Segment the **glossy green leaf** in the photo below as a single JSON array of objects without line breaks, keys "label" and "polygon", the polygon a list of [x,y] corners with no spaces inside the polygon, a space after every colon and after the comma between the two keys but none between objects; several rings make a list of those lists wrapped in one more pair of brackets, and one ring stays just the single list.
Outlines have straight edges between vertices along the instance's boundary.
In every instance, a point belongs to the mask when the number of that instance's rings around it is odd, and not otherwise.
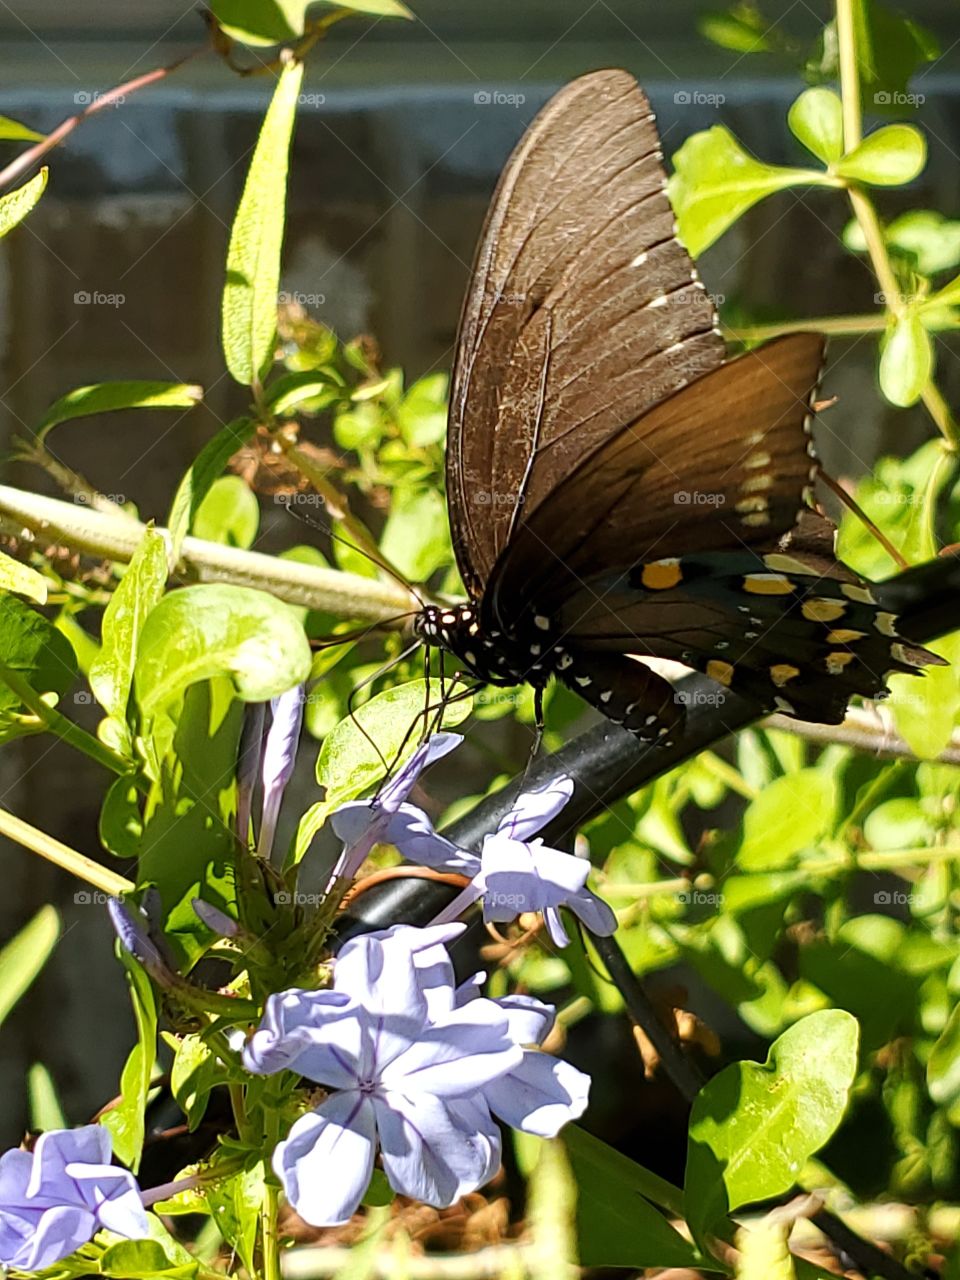
[{"label": "glossy green leaf", "polygon": [[[64,635],[42,615],[15,596],[0,593],[0,668],[6,667],[27,681],[37,693],[55,695],[58,700],[72,687],[78,675],[76,655],[71,645]],[[19,697],[0,680],[0,742],[8,741],[27,731],[19,718],[23,710]]]},{"label": "glossy green leaf", "polygon": [[199,403],[203,397],[203,388],[197,385],[154,381],[128,381],[94,384],[77,388],[53,403],[44,415],[35,433],[41,441],[53,427],[66,421],[107,412],[137,408],[171,409],[176,408],[188,409]]},{"label": "glossy green leaf", "polygon": [[265,390],[265,399],[274,413],[279,416],[289,415],[306,402],[331,395],[336,398],[343,394],[343,387],[323,371],[310,370],[302,372],[288,374],[273,380]]},{"label": "glossy green leaf", "polygon": [[250,1275],[257,1275],[257,1262],[256,1247],[260,1212],[264,1197],[263,1164],[259,1164],[211,1186],[206,1195],[207,1205],[224,1239],[238,1255]]},{"label": "glossy green leaf", "polygon": [[661,1203],[672,1192],[679,1196],[679,1191],[597,1138],[575,1125],[569,1125],[561,1133],[577,1185],[577,1227],[581,1263],[588,1268],[626,1267],[637,1269],[648,1267],[696,1267],[698,1258],[696,1249],[672,1227],[664,1216],[650,1201]]},{"label": "glossy green leaf", "polygon": [[255,541],[259,530],[260,512],[257,496],[239,475],[222,476],[214,481],[196,513],[193,524],[196,537],[225,545],[249,549]]},{"label": "glossy green leaf", "polygon": [[836,93],[826,88],[816,87],[807,90],[798,97],[791,106],[788,113],[788,124],[792,132],[805,147],[826,164],[831,164],[840,159],[843,152],[843,134],[842,101]]},{"label": "glossy green leaf", "polygon": [[166,542],[163,535],[149,527],[113,594],[103,616],[100,653],[89,670],[90,685],[95,697],[108,716],[124,730],[127,722],[127,708],[141,631],[150,612],[163,596],[168,572]]},{"label": "glossy green leaf", "polygon": [[44,135],[6,116],[0,116],[0,140],[7,141],[27,141],[34,142],[43,140]]},{"label": "glossy green leaf", "polygon": [[889,125],[881,128],[864,138],[858,147],[844,156],[834,166],[834,172],[850,180],[880,186],[901,185],[912,181],[923,169],[926,162],[926,139],[916,128],[908,125]]},{"label": "glossy green leaf", "polygon": [[690,1120],[685,1196],[688,1223],[699,1240],[728,1214],[745,1204],[781,1194],[793,1187],[805,1161],[829,1140],[843,1117],[857,1070],[858,1032],[856,1020],[843,1010],[833,1009],[811,1014],[784,1032],[771,1046],[766,1063],[740,1062],[729,1065],[704,1086],[694,1103]]},{"label": "glossy green leaf", "polygon": [[32,568],[14,559],[5,553],[0,552],[0,591],[7,591],[26,596],[41,605],[47,601],[47,578]]},{"label": "glossy green leaf", "polygon": [[207,442],[190,467],[179,485],[170,509],[168,524],[172,544],[171,557],[174,562],[178,559],[183,539],[189,532],[196,513],[214,482],[219,477],[230,458],[249,441],[256,424],[249,418],[241,417],[225,425]]},{"label": "glossy green leaf", "polygon": [[222,342],[229,371],[239,384],[253,387],[272,361],[276,334],[280,262],[284,230],[287,177],[291,139],[303,73],[303,63],[290,61],[282,69],[258,138],[231,232],[222,305]]},{"label": "glossy green leaf", "polygon": [[139,1165],[145,1134],[145,1110],[151,1086],[157,1046],[158,1010],[152,986],[146,972],[123,952],[121,958],[127,973],[137,1029],[137,1042],[132,1049],[122,1072],[119,1104],[104,1114],[103,1122],[112,1134],[114,1156],[135,1171]]},{"label": "glossy green leaf", "polygon": [[134,682],[138,703],[145,717],[153,716],[179,698],[190,684],[219,675],[230,675],[239,698],[244,701],[265,701],[306,679],[310,669],[310,649],[301,626],[286,605],[261,590],[222,584],[205,584],[172,591],[152,610],[141,632]]},{"label": "glossy green leaf", "polygon": [[800,185],[819,184],[830,180],[820,171],[789,168],[764,164],[748,153],[725,126],[716,125],[708,130],[692,135],[673,156],[675,171],[670,180],[668,191],[677,218],[680,238],[695,258],[754,204],[777,191]]},{"label": "glossy green leaf", "polygon": [[5,1020],[10,1011],[33,982],[47,961],[60,936],[60,918],[53,906],[44,906],[0,951],[0,1025]]},{"label": "glossy green leaf", "polygon": [[932,374],[934,365],[933,343],[915,308],[910,308],[894,325],[882,342],[879,375],[881,390],[891,403],[900,407],[909,407],[919,399]]},{"label": "glossy green leaf", "polygon": [[751,804],[744,817],[743,832],[735,860],[742,871],[766,871],[780,869],[789,864],[798,852],[815,842],[831,825],[837,801],[835,780],[815,768],[806,768],[779,778],[770,783]]},{"label": "glossy green leaf", "polygon": [[31,179],[21,187],[0,197],[0,239],[25,218],[38,202],[46,186],[48,172],[47,168],[43,168]]},{"label": "glossy green leaf", "polygon": [[[385,777],[385,760],[396,766],[416,748],[418,739],[417,724],[423,722],[425,706],[438,707],[442,690],[438,681],[415,680],[385,691],[355,710],[352,716],[343,720],[325,737],[317,762],[317,782],[327,790],[324,800],[314,805],[303,815],[297,835],[295,855],[298,861],[333,809],[343,802],[356,798]],[[449,730],[470,716],[471,698],[460,701],[449,703],[444,710],[443,727]]]}]

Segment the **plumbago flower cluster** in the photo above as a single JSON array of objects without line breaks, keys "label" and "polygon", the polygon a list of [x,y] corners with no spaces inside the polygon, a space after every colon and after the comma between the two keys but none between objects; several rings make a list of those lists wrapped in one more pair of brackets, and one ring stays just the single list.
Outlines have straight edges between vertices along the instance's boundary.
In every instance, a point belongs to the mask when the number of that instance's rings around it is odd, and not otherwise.
[{"label": "plumbago flower cluster", "polygon": [[[222,1041],[247,1077],[275,1077],[286,1129],[268,1157],[290,1205],[315,1227],[343,1224],[357,1211],[378,1162],[394,1192],[443,1208],[494,1177],[501,1164],[500,1122],[534,1135],[550,1138],[588,1106],[589,1077],[541,1048],[554,1026],[555,1009],[519,993],[493,1000],[482,995],[483,972],[458,984],[448,949],[467,927],[454,919],[479,900],[486,920],[503,923],[527,912],[540,912],[555,945],[569,942],[559,911],[567,907],[597,934],[611,934],[617,923],[610,908],[586,888],[588,862],[546,846],[537,833],[566,806],[574,787],[568,777],[522,794],[478,852],[460,847],[434,830],[428,815],[408,799],[424,769],[454,750],[463,739],[443,732],[422,743],[372,800],[343,803],[330,820],[344,846],[327,885],[337,901],[377,843],[393,844],[408,861],[464,876],[467,885],[442,914],[424,928],[401,925],[352,939],[315,972],[327,986],[289,988],[267,995],[258,1027],[238,1026]],[[198,1184],[198,1176],[142,1192],[132,1172],[111,1163],[111,1138],[104,1127],[44,1133],[32,1150],[10,1151],[0,1159],[0,1265],[34,1271],[61,1261],[103,1230],[131,1240],[151,1234],[145,1207]],[[303,708],[303,689],[297,687],[270,705],[248,708],[238,767],[238,819],[241,841],[269,869],[283,793],[292,773]],[[119,940],[169,998],[197,1006],[199,990],[177,971],[148,894],[137,912],[114,900],[109,911]],[[214,932],[242,943],[242,927],[213,904],[194,899],[195,914]],[[261,801],[258,823],[251,822],[258,781]],[[231,1001],[214,994],[219,1012]]]}]

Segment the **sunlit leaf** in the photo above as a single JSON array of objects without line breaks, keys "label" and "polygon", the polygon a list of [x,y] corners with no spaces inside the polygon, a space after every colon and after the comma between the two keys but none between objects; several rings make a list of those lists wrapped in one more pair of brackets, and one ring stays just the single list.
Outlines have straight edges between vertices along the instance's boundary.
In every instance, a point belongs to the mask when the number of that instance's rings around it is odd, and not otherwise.
[{"label": "sunlit leaf", "polygon": [[4,236],[26,217],[38,202],[46,186],[48,170],[44,167],[29,181],[19,188],[0,197],[0,239]]},{"label": "sunlit leaf", "polygon": [[826,164],[831,164],[839,159],[843,152],[843,135],[842,102],[837,93],[825,88],[810,88],[800,95],[791,106],[788,113],[788,125],[796,137],[809,151]]},{"label": "sunlit leaf", "polygon": [[261,128],[231,232],[222,305],[222,341],[228,369],[238,383],[253,387],[272,360],[276,333],[281,251],[284,231],[287,176],[291,138],[303,72],[302,62],[288,62],[283,68]]},{"label": "sunlit leaf", "polygon": [[836,173],[854,181],[880,186],[901,185],[912,181],[923,169],[926,162],[926,141],[923,135],[913,126],[899,124],[882,127],[863,139],[859,146],[844,156],[833,166]]},{"label": "sunlit leaf", "polygon": [[191,408],[203,399],[203,388],[197,385],[152,381],[128,381],[96,384],[78,388],[57,400],[46,412],[37,429],[37,440],[42,440],[53,427],[68,420],[112,411],[136,408]]},{"label": "sunlit leaf", "polygon": [[812,843],[827,830],[832,821],[837,799],[835,780],[814,768],[806,768],[786,775],[771,782],[751,804],[744,817],[743,835],[735,860],[742,871],[763,871],[779,869],[789,864],[797,853]]},{"label": "sunlit leaf", "polygon": [[27,597],[42,605],[46,602],[48,586],[46,578],[34,569],[14,559],[5,553],[0,552],[0,590],[10,591]]},{"label": "sunlit leaf", "polygon": [[933,342],[916,309],[912,306],[895,323],[882,342],[879,369],[880,388],[892,404],[902,407],[910,406],[919,399],[933,372],[934,360]]},{"label": "sunlit leaf", "polygon": [[830,180],[820,171],[789,168],[764,164],[749,154],[724,125],[716,125],[708,130],[692,135],[673,156],[675,171],[669,182],[669,195],[677,216],[680,237],[694,258],[708,247],[751,206],[773,193],[794,186],[822,183]]},{"label": "sunlit leaf", "polygon": [[193,462],[179,485],[171,506],[168,522],[172,545],[172,560],[177,561],[183,539],[188,533],[197,511],[215,480],[219,477],[230,458],[249,440],[255,428],[254,421],[242,416],[225,425],[206,444]]},{"label": "sunlit leaf", "polygon": [[34,142],[43,140],[44,135],[6,116],[0,116],[0,140],[9,141],[27,141]]},{"label": "sunlit leaf", "polygon": [[0,1024],[4,1021],[12,1008],[33,982],[45,964],[60,936],[60,919],[53,906],[44,906],[0,951]]},{"label": "sunlit leaf", "polygon": [[239,475],[222,476],[214,481],[195,515],[193,529],[197,537],[225,545],[247,549],[253,545],[259,529],[260,511],[257,498],[248,485]]}]

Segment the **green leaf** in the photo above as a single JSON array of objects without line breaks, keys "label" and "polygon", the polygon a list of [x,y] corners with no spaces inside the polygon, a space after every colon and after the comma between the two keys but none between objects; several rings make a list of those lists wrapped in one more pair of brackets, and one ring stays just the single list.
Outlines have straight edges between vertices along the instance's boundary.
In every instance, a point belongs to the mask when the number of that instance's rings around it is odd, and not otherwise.
[{"label": "green leaf", "polygon": [[769,52],[775,47],[769,36],[770,26],[757,9],[751,4],[743,3],[736,5],[727,12],[713,11],[703,14],[697,21],[697,28],[703,36],[719,47],[743,54]]},{"label": "green leaf", "polygon": [[134,679],[138,703],[145,717],[152,717],[183,695],[188,685],[220,675],[231,676],[238,697],[244,701],[266,701],[307,678],[312,654],[302,628],[286,604],[257,589],[221,584],[204,584],[171,591],[151,612],[142,629]]},{"label": "green leaf", "polygon": [[118,857],[135,858],[140,854],[144,828],[137,785],[128,777],[118,777],[108,789],[101,808],[98,829],[101,842],[108,851]]},{"label": "green leaf", "polygon": [[163,596],[168,572],[166,541],[154,528],[148,528],[103,614],[101,649],[89,672],[91,688],[97,700],[108,716],[117,723],[122,733],[126,732],[128,703],[141,631],[150,612]]},{"label": "green leaf", "polygon": [[[212,0],[211,9],[221,27],[231,38],[255,47],[286,43],[304,34],[307,10],[311,7],[312,0]],[[398,0],[338,0],[339,7],[374,16],[411,18],[413,14]]]},{"label": "green leaf", "polygon": [[253,1168],[244,1170],[227,1179],[213,1185],[206,1191],[206,1199],[211,1214],[223,1238],[238,1255],[249,1275],[258,1275],[256,1245],[260,1210],[263,1204],[265,1190],[262,1164],[257,1164]]},{"label": "green leaf", "polygon": [[933,372],[934,358],[932,339],[924,326],[916,309],[911,307],[897,321],[882,341],[879,369],[879,382],[884,395],[891,403],[900,407],[909,407],[919,399]]},{"label": "green leaf", "polygon": [[189,1131],[193,1132],[203,1117],[211,1090],[222,1079],[222,1072],[216,1055],[199,1034],[188,1034],[181,1039],[177,1047],[171,1074],[170,1087],[174,1097],[187,1119]]},{"label": "green leaf", "polygon": [[110,1238],[116,1241],[106,1249],[99,1260],[97,1274],[124,1280],[193,1280],[199,1269],[199,1263],[187,1250],[172,1237],[156,1213],[147,1213],[149,1235],[148,1239],[124,1240],[113,1234]]},{"label": "green leaf", "polygon": [[669,182],[668,193],[678,220],[679,235],[691,254],[696,258],[754,204],[777,191],[794,186],[829,183],[827,175],[819,171],[772,166],[762,163],[748,153],[725,126],[716,125],[708,130],[692,135],[673,156],[675,171]]},{"label": "green leaf", "polygon": [[396,490],[379,548],[385,558],[411,581],[424,582],[437,569],[451,559],[448,518],[445,501],[435,486]]},{"label": "green leaf", "polygon": [[225,545],[249,549],[256,539],[259,528],[260,510],[257,498],[248,485],[240,476],[230,475],[215,480],[197,511],[193,523],[193,530],[197,537]]},{"label": "green leaf", "polygon": [[42,141],[45,135],[34,130],[6,116],[0,116],[0,140],[8,141],[28,141],[33,142]]},{"label": "green leaf", "polygon": [[60,934],[60,919],[53,906],[44,906],[0,951],[0,1025],[5,1020],[10,1011],[39,974],[57,942]]},{"label": "green leaf", "polygon": [[291,414],[300,404],[330,395],[335,399],[344,394],[344,388],[323,371],[310,370],[305,372],[290,373],[277,378],[265,389],[265,400],[275,414],[281,416]]},{"label": "green leaf", "polygon": [[798,139],[809,151],[826,164],[831,164],[840,159],[843,152],[843,134],[842,101],[836,93],[829,89],[816,87],[807,90],[798,97],[790,107],[787,118],[790,129]]},{"label": "green leaf", "polygon": [[[13,595],[0,594],[0,667],[8,668],[25,679],[36,692],[62,697],[74,683],[78,674],[76,656],[70,642],[47,619]],[[11,740],[27,731],[19,718],[23,708],[19,698],[0,680],[0,742]]]},{"label": "green leaf", "polygon": [[36,431],[37,440],[41,442],[53,427],[66,421],[112,411],[136,408],[191,408],[203,399],[203,388],[197,385],[154,381],[128,381],[94,384],[77,388],[53,403],[45,414]]},{"label": "green leaf", "polygon": [[12,192],[0,197],[0,239],[4,236],[26,217],[39,200],[46,186],[48,171],[45,166],[28,182]]},{"label": "green leaf", "polygon": [[843,1117],[857,1069],[858,1029],[855,1018],[841,1009],[813,1013],[784,1032],[771,1047],[766,1063],[740,1062],[731,1064],[706,1084],[695,1101],[691,1112],[685,1191],[687,1218],[695,1237],[701,1239],[730,1212],[747,1203],[758,1201],[787,1192],[795,1183],[804,1162],[828,1141]]},{"label": "green leaf", "polygon": [[255,424],[250,418],[242,417],[225,424],[203,448],[186,473],[175,494],[167,521],[172,543],[171,558],[175,563],[179,558],[183,538],[188,534],[195,515],[214,482],[220,475],[229,460],[253,435]]},{"label": "green leaf", "polygon": [[835,173],[850,180],[880,186],[902,185],[911,181],[922,171],[926,162],[926,139],[914,126],[898,124],[882,127],[863,139],[859,146],[841,158],[833,167]]},{"label": "green leaf", "polygon": [[4,553],[0,552],[0,591],[9,591],[26,596],[42,606],[47,600],[47,578],[32,568],[23,564]]},{"label": "green leaf", "polygon": [[578,1190],[566,1149],[559,1138],[540,1140],[539,1156],[527,1180],[526,1228],[531,1238],[529,1249],[529,1274],[532,1280],[572,1280],[579,1275],[577,1237],[575,1225]]},{"label": "green leaf", "polygon": [[922,759],[932,759],[939,755],[949,743],[960,714],[960,633],[954,633],[925,646],[945,659],[948,665],[925,668],[922,679],[907,673],[890,675],[889,682],[891,693],[887,706],[892,710],[898,731],[905,739],[913,752]]},{"label": "green leaf", "polygon": [[742,871],[766,871],[780,869],[790,863],[795,854],[815,842],[831,825],[837,801],[836,780],[815,768],[805,768],[777,779],[767,786],[751,804],[744,817],[743,832],[735,860]]},{"label": "green leaf", "polygon": [[446,435],[448,379],[447,374],[431,374],[415,382],[404,396],[396,412],[397,423],[404,439],[412,448],[421,448],[440,443]]},{"label": "green leaf", "polygon": [[46,1067],[41,1063],[35,1063],[30,1068],[27,1079],[27,1087],[29,1102],[29,1123],[32,1130],[40,1132],[54,1129],[70,1127],[60,1102],[54,1080]]},{"label": "green leaf", "polygon": [[413,20],[414,14],[399,0],[329,0],[330,3],[335,3],[355,12],[371,16],[386,17],[400,17]]},{"label": "green leaf", "polygon": [[272,360],[276,333],[280,259],[284,232],[286,188],[291,138],[303,73],[303,63],[289,61],[282,70],[258,138],[231,233],[222,306],[222,339],[228,370],[239,384],[253,387]]},{"label": "green leaf", "polygon": [[926,1076],[930,1097],[937,1105],[949,1107],[954,1124],[960,1116],[960,1048],[960,1005],[957,1005],[932,1049],[927,1063]]},{"label": "green leaf", "polygon": [[[327,789],[325,798],[307,810],[300,822],[295,845],[295,857],[298,862],[333,809],[343,802],[356,798],[386,776],[385,760],[396,766],[412,753],[417,743],[417,721],[423,722],[425,706],[438,707],[442,690],[438,681],[415,680],[392,688],[374,697],[337,725],[325,738],[317,761],[316,774],[318,783]],[[447,704],[441,725],[448,730],[459,724],[470,715],[471,699]]]},{"label": "green leaf", "polygon": [[137,1042],[130,1054],[122,1072],[120,1089],[121,1099],[118,1105],[104,1114],[103,1123],[112,1133],[114,1155],[135,1172],[139,1164],[145,1135],[145,1111],[150,1090],[156,1054],[158,1016],[156,1001],[151,983],[144,970],[123,952],[121,958],[127,973],[137,1029]]},{"label": "green leaf", "polygon": [[949,269],[960,263],[960,220],[952,220],[933,210],[915,210],[900,215],[885,227],[885,238],[888,244],[905,254],[912,255],[919,273],[927,277]]},{"label": "green leaf", "polygon": [[577,1224],[581,1262],[587,1268],[627,1267],[636,1269],[648,1267],[696,1267],[698,1252],[669,1223],[661,1212],[650,1203],[651,1198],[663,1204],[663,1192],[679,1195],[679,1191],[597,1138],[575,1125],[568,1125],[561,1133],[578,1187]]}]

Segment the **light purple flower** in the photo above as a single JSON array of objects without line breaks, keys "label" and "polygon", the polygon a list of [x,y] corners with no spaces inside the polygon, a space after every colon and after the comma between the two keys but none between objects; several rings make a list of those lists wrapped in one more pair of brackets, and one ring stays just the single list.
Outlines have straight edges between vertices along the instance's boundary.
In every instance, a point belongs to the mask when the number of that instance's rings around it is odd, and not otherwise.
[{"label": "light purple flower", "polygon": [[237,774],[237,834],[244,848],[248,847],[253,798],[264,749],[264,731],[266,703],[259,702],[244,704],[242,725],[238,751]]},{"label": "light purple flower", "polygon": [[263,860],[269,860],[284,791],[293,773],[303,716],[304,702],[304,686],[298,685],[271,700],[272,719],[266,738],[262,761],[263,804],[257,852]]},{"label": "light purple flower", "polygon": [[54,1264],[89,1242],[102,1227],[132,1240],[149,1236],[148,1221],[133,1174],[111,1164],[111,1141],[109,1132],[100,1125],[91,1125],[74,1130],[52,1130],[40,1136],[32,1153],[13,1149],[0,1157],[0,1265],[36,1272]]},{"label": "light purple flower", "polygon": [[107,901],[108,914],[121,946],[140,964],[159,986],[169,989],[179,984],[181,979],[174,971],[164,952],[150,934],[150,924],[142,908],[131,908],[120,898],[111,897]]},{"label": "light purple flower", "polygon": [[[407,860],[469,877],[471,882],[436,919],[437,924],[453,919],[475,900],[482,898],[485,921],[508,922],[525,912],[542,912],[550,938],[559,947],[570,943],[558,910],[565,905],[596,935],[612,935],[618,924],[611,908],[585,886],[590,869],[590,862],[550,847],[534,835],[560,812],[573,794],[573,779],[562,777],[518,796],[513,808],[504,816],[496,832],[485,837],[479,854],[459,847],[435,831],[426,812],[403,801],[380,824],[375,839],[394,845]],[[370,824],[370,805],[359,804],[342,805],[331,820],[338,835],[347,840]]]},{"label": "light purple flower", "polygon": [[[339,806],[331,818],[332,828],[345,845],[333,874],[336,879],[352,879],[375,845],[382,842],[397,844],[401,837],[411,848],[420,834],[434,841],[443,839],[435,834],[427,814],[406,802],[420,775],[427,767],[456,748],[463,740],[461,735],[440,732],[422,743],[373,800],[349,802]],[[444,845],[446,854],[455,861],[457,856],[456,846],[447,841]]]},{"label": "light purple flower", "polygon": [[[566,1062],[539,1050],[555,1023],[555,1009],[528,995],[511,995],[492,1001],[507,1015],[509,1036],[524,1053],[520,1064],[482,1089],[483,1101],[492,1113],[512,1127],[541,1137],[553,1137],[567,1123],[579,1118],[586,1109],[591,1078]],[[414,963],[418,985],[425,996],[431,1017],[442,1017],[453,1008],[463,1008],[478,997],[485,974],[477,973],[455,989],[454,969],[445,945],[464,930],[464,924],[453,924],[420,929],[400,925],[370,937],[370,951],[382,968],[403,964],[407,955]],[[340,973],[337,986],[348,988],[352,980],[349,975]],[[352,944],[347,944],[336,961],[335,972],[343,963],[344,954]]]},{"label": "light purple flower", "polygon": [[292,991],[269,997],[264,1020],[243,1054],[246,1069],[262,1074],[289,1067],[336,1092],[296,1122],[274,1153],[273,1166],[291,1204],[306,1221],[319,1226],[346,1223],[356,1210],[368,1184],[378,1148],[389,1183],[397,1192],[442,1208],[492,1178],[500,1163],[500,1134],[482,1100],[484,1087],[522,1064],[523,1054],[509,1035],[510,1017],[493,1002],[479,997],[456,1008],[452,989],[426,994],[424,974],[435,968],[437,940],[451,932],[429,930],[424,946],[392,944],[391,935],[361,937],[346,944],[334,966],[334,991]]}]

